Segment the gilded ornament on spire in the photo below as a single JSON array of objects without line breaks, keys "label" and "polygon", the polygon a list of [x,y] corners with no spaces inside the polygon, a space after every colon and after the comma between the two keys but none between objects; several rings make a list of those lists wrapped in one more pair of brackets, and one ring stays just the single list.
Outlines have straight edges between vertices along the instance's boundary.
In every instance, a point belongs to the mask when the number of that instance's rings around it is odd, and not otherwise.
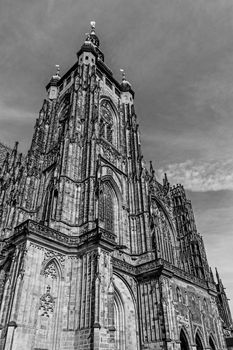
[{"label": "gilded ornament on spire", "polygon": [[95,32],[96,21],[95,23],[95,21],[91,21],[90,23],[91,27],[91,32],[86,34],[87,36],[86,35],[86,40],[84,41],[88,42],[91,42],[94,46],[98,48],[99,46],[99,40]]},{"label": "gilded ornament on spire", "polygon": [[59,76],[60,78],[60,65],[58,64],[55,65],[56,69],[56,76]]},{"label": "gilded ornament on spire", "polygon": [[124,91],[129,91],[131,87],[131,83],[130,85],[129,81],[126,80],[126,75],[124,69],[120,69],[120,71],[122,74],[122,82],[121,84]]},{"label": "gilded ornament on spire", "polygon": [[95,29],[96,23],[95,21],[92,21],[90,22],[91,26],[91,34],[94,34],[95,33]]},{"label": "gilded ornament on spire", "polygon": [[126,80],[126,77],[124,69],[120,69],[120,71],[122,74],[122,82]]},{"label": "gilded ornament on spire", "polygon": [[58,64],[55,65],[56,69],[56,73],[57,74],[53,75],[52,80],[56,80],[56,81],[60,79],[61,78],[60,75],[60,65]]}]

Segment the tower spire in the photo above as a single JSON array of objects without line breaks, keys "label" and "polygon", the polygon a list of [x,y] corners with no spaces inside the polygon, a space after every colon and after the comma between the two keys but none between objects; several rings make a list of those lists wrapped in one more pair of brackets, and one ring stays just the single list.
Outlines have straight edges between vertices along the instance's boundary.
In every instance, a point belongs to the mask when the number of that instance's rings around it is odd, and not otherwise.
[{"label": "tower spire", "polygon": [[86,33],[86,38],[85,43],[92,43],[96,49],[97,48],[98,48],[100,43],[99,42],[99,38],[97,36],[95,31],[96,23],[95,21],[91,21],[90,24],[91,25],[91,29],[90,33]]},{"label": "tower spire", "polygon": [[95,30],[96,22],[94,21],[92,21],[90,22],[91,26],[91,34],[95,34]]},{"label": "tower spire", "polygon": [[85,34],[86,36],[85,40],[81,48],[77,53],[78,59],[82,53],[85,52],[90,52],[94,53],[100,61],[104,62],[104,56],[100,49],[99,50],[100,42],[98,37],[96,34],[96,29],[95,31],[96,26],[96,22],[95,21],[91,21],[90,23],[91,29],[90,27],[90,31]]},{"label": "tower spire", "polygon": [[124,69],[120,69],[120,71],[122,74],[122,82],[126,81],[126,75]]},{"label": "tower spire", "polygon": [[58,83],[61,78],[60,75],[60,65],[58,64],[55,65],[56,69],[56,74],[52,76],[52,77],[50,81],[47,85],[46,87],[48,94],[49,99],[51,99],[52,100],[57,98],[58,94]]}]

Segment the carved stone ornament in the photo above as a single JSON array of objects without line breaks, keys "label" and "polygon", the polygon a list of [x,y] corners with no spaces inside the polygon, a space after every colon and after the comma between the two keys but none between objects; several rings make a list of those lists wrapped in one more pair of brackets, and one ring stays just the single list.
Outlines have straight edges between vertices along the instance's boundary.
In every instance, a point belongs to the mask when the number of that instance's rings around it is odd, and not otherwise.
[{"label": "carved stone ornament", "polygon": [[52,261],[45,269],[43,275],[44,273],[45,277],[51,277],[52,279],[56,279],[58,277],[57,274],[57,269],[54,263]]},{"label": "carved stone ornament", "polygon": [[40,301],[40,305],[39,309],[41,313],[40,312],[40,316],[44,316],[49,317],[54,311],[55,301],[50,292],[51,287],[49,286],[47,286],[47,288],[46,293],[41,296]]},{"label": "carved stone ornament", "polygon": [[62,265],[64,265],[65,261],[65,255],[63,255],[55,251],[49,250],[48,249],[45,253],[45,260],[48,260],[52,258],[56,258],[61,264]]}]

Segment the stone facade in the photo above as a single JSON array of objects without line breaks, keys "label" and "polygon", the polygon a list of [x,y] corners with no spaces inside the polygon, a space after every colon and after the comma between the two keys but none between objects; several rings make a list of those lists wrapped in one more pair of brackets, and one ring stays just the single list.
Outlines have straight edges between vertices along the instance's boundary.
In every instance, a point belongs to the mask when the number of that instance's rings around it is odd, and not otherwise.
[{"label": "stone facade", "polygon": [[77,54],[77,61],[63,77],[57,72],[47,86],[48,97],[44,102],[37,119],[31,146],[25,159],[18,153],[17,146],[7,154],[1,168],[0,179],[0,226],[1,230],[0,279],[0,350],[85,350],[92,349],[125,350],[158,349],[177,350],[226,349],[224,336],[231,333],[232,321],[225,293],[219,275],[217,285],[207,261],[203,240],[196,228],[192,208],[181,185],[171,187],[166,176],[161,185],[155,177],[152,163],[148,171],[143,161],[137,117],[134,107],[134,91],[124,75],[121,83],[115,80],[110,69],[106,66],[93,25],[91,31]]}]

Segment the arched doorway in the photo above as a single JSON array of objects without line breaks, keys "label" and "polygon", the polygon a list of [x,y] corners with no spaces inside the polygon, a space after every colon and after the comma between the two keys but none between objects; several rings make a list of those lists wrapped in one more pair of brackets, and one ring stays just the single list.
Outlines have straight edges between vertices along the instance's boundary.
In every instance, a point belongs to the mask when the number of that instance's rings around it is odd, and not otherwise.
[{"label": "arched doorway", "polygon": [[199,350],[204,350],[204,348],[202,344],[201,340],[197,332],[196,336],[195,341],[196,339],[196,349]]},{"label": "arched doorway", "polygon": [[180,337],[181,346],[181,350],[189,350],[189,347],[187,338],[183,330],[181,330]]},{"label": "arched doorway", "polygon": [[138,344],[139,342],[137,334],[137,319],[135,305],[132,295],[128,286],[124,280],[117,275],[114,274],[114,324],[116,329],[115,334],[115,350],[138,350],[139,346]]},{"label": "arched doorway", "polygon": [[114,299],[114,322],[116,330],[115,339],[115,349],[118,350],[125,350],[125,323],[125,310],[123,302],[120,293],[115,286]]},{"label": "arched doorway", "polygon": [[210,349],[212,350],[216,350],[216,348],[213,341],[211,337],[210,336],[209,341]]}]

